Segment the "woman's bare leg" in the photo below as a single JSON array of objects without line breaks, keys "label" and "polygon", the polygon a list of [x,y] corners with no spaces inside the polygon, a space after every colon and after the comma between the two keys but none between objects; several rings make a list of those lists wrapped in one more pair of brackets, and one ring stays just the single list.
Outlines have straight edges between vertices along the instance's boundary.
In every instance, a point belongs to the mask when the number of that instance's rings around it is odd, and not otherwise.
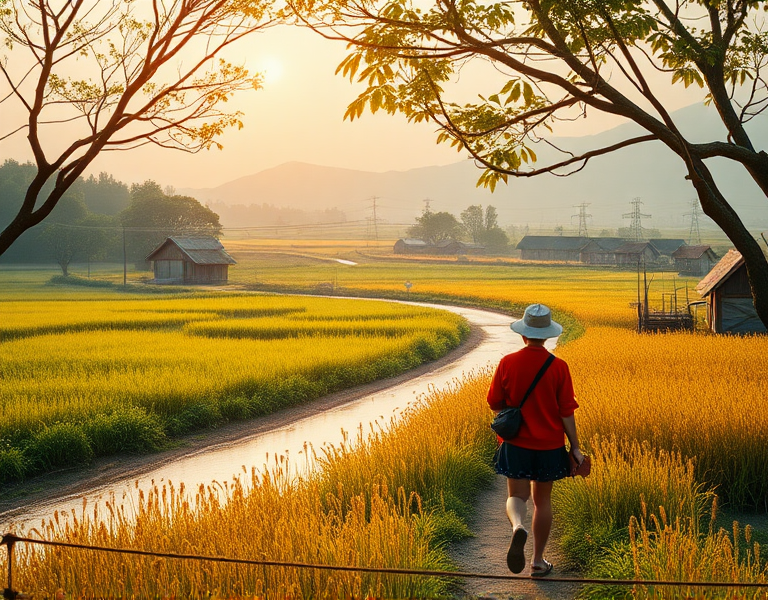
[{"label": "woman's bare leg", "polygon": [[532,527],[534,539],[532,565],[540,567],[544,567],[544,550],[548,540],[551,530],[553,516],[552,511],[551,495],[553,482],[532,482],[534,510]]},{"label": "woman's bare leg", "polygon": [[509,570],[513,573],[519,573],[523,571],[526,565],[525,548],[528,535],[524,525],[527,509],[527,501],[531,493],[530,481],[526,479],[508,479],[508,497],[506,503],[506,512],[513,528],[513,532],[506,559]]},{"label": "woman's bare leg", "polygon": [[507,478],[508,490],[508,497],[506,503],[506,513],[513,528],[523,527],[527,513],[527,501],[531,494],[531,482],[526,479],[517,479]]}]

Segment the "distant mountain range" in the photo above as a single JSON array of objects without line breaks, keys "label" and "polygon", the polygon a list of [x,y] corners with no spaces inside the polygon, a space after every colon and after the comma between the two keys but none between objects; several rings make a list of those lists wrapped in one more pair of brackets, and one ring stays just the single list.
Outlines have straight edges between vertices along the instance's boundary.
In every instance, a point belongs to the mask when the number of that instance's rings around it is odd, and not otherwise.
[{"label": "distant mountain range", "polygon": [[[568,177],[545,175],[530,178],[510,179],[509,185],[500,184],[495,193],[474,186],[481,171],[468,159],[450,165],[377,173],[291,162],[234,180],[214,188],[178,190],[202,201],[230,204],[268,204],[280,207],[313,211],[337,208],[351,221],[371,218],[375,198],[377,218],[394,223],[411,223],[422,211],[428,198],[432,210],[459,213],[471,204],[493,205],[498,209],[500,225],[514,224],[550,228],[560,225],[567,230],[578,225],[578,205],[588,202],[589,226],[595,231],[629,225],[623,215],[630,212],[632,198],[641,197],[642,212],[652,217],[643,221],[644,227],[662,229],[687,227],[694,192],[680,160],[658,142],[650,142],[592,159],[584,170]],[[739,212],[749,228],[757,230],[768,228],[768,206],[763,195],[739,166],[723,161],[711,161],[711,167],[718,177],[723,191]],[[724,139],[724,129],[711,110],[701,105],[694,105],[672,113],[679,127],[695,141]],[[552,139],[553,145],[577,153],[606,146],[642,132],[635,124],[625,124],[593,136]],[[748,124],[756,146],[768,147],[768,118],[761,117]],[[537,149],[540,165],[559,156],[552,146],[541,143]],[[713,224],[701,216],[702,227]]]}]

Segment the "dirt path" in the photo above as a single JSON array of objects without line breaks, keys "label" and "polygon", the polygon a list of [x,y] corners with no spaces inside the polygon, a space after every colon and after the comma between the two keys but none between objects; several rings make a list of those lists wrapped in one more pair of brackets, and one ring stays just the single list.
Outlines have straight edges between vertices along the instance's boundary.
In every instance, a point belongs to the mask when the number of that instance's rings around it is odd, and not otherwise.
[{"label": "dirt path", "polygon": [[[498,475],[491,485],[480,494],[476,502],[476,513],[470,527],[475,536],[450,546],[450,555],[461,571],[502,575],[510,574],[506,564],[506,554],[511,538],[512,529],[505,512],[505,504],[507,496],[506,479]],[[539,580],[513,581],[473,579],[464,581],[462,598],[514,599],[519,600],[557,600],[576,597],[579,588],[572,584]],[[572,576],[560,567],[564,562],[560,553],[555,522],[552,535],[545,556],[555,567],[552,573],[560,576]],[[530,500],[526,528],[531,531],[532,506]],[[526,555],[529,562],[532,549],[532,539],[530,535],[526,548]],[[527,568],[522,574],[528,574]]]}]

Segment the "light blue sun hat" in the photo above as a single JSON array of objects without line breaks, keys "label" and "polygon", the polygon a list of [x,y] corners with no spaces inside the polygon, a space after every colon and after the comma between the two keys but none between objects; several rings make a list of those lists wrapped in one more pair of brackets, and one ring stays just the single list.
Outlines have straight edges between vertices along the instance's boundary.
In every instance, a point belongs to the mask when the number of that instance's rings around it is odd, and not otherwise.
[{"label": "light blue sun hat", "polygon": [[549,308],[542,304],[533,304],[526,308],[522,319],[512,322],[510,327],[513,331],[529,339],[546,339],[556,337],[562,333],[563,329],[561,325],[551,319],[551,312]]}]

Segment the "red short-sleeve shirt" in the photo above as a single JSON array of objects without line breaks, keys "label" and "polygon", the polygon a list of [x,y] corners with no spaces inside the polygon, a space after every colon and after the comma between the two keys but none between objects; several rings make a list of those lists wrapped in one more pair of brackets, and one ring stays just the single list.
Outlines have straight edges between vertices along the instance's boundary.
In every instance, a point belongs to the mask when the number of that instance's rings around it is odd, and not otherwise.
[{"label": "red short-sleeve shirt", "polygon": [[[571,416],[578,407],[575,398],[572,381],[567,363],[560,358],[556,357],[522,408],[523,423],[518,434],[511,443],[516,446],[536,450],[549,450],[563,447],[565,440],[565,433],[561,418]],[[528,346],[502,358],[497,368],[488,391],[487,400],[491,409],[497,411],[507,406],[518,406],[529,386],[549,355],[547,348],[535,346]]]}]

